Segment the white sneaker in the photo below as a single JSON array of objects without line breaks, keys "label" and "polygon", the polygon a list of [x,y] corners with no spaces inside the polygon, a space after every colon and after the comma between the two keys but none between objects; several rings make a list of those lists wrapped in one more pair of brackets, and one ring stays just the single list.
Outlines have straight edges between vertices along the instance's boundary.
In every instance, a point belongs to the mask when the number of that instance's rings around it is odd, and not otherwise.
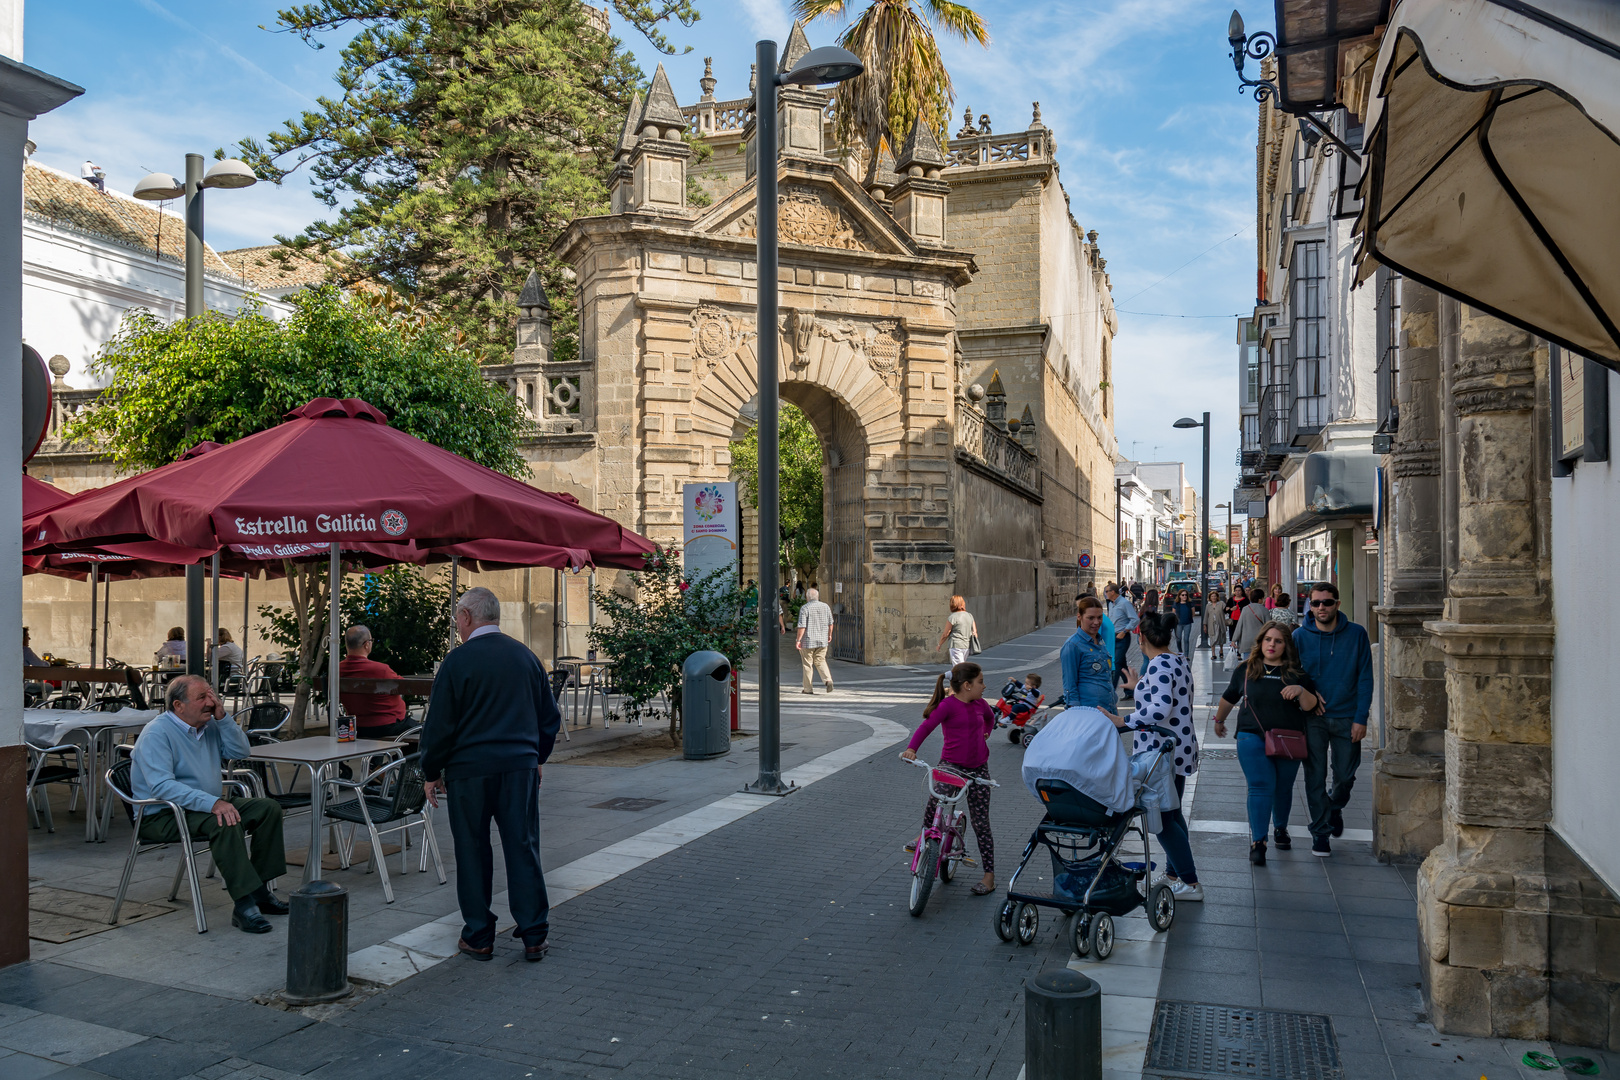
[{"label": "white sneaker", "polygon": [[1204,898],[1204,892],[1200,884],[1189,884],[1180,880],[1173,880],[1170,884],[1172,893],[1179,901],[1192,902],[1202,902]]}]

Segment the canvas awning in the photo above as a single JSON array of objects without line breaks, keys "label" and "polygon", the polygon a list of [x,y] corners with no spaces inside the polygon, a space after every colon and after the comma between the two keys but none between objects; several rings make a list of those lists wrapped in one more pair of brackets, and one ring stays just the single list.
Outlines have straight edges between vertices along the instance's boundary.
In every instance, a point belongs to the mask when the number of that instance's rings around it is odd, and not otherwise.
[{"label": "canvas awning", "polygon": [[1620,141],[1620,5],[1605,0],[1405,0],[1395,9],[1382,42],[1367,116],[1357,272],[1364,280],[1382,263],[1583,355],[1620,370]]}]

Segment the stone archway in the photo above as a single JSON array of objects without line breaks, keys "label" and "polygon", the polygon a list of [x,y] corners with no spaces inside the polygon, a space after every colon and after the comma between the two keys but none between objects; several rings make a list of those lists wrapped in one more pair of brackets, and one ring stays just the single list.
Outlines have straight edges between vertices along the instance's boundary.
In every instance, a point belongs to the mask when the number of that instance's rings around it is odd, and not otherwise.
[{"label": "stone archway", "polygon": [[[814,427],[823,454],[823,537],[820,578],[823,596],[836,612],[832,656],[855,662],[868,662],[866,595],[872,579],[867,531],[869,462],[900,452],[904,433],[899,400],[863,348],[894,329],[888,326],[868,328],[847,319],[827,334],[807,316],[810,342],[785,367],[779,389],[782,399],[799,407]],[[750,342],[742,342],[731,354],[699,365],[700,380],[692,399],[692,435],[700,442],[730,443],[745,405],[758,399],[757,360]],[[893,370],[899,369],[897,348]]]}]

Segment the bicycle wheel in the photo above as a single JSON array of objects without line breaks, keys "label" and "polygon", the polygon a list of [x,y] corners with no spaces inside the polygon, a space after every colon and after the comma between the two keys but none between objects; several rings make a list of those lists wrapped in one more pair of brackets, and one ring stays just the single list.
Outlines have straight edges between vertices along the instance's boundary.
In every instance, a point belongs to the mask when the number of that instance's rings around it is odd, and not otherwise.
[{"label": "bicycle wheel", "polygon": [[929,839],[920,855],[917,867],[912,879],[909,900],[909,912],[914,917],[919,917],[923,912],[932,889],[939,862],[939,840]]},{"label": "bicycle wheel", "polygon": [[963,815],[956,824],[954,834],[951,840],[951,847],[946,852],[946,856],[940,866],[940,876],[947,884],[954,879],[960,860],[959,856],[965,852],[965,842],[964,838],[966,819]]}]

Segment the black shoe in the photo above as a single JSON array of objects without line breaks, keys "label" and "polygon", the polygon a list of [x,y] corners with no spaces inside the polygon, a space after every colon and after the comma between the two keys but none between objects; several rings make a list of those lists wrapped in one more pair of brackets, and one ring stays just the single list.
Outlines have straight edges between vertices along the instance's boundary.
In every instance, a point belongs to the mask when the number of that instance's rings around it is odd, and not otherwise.
[{"label": "black shoe", "polygon": [[256,934],[270,933],[273,929],[271,923],[262,915],[256,906],[250,902],[245,905],[238,905],[233,911],[231,919],[232,925],[246,932]]},{"label": "black shoe", "polygon": [[1249,855],[1249,861],[1254,865],[1263,867],[1266,863],[1266,845],[1264,841],[1257,841],[1252,843]]},{"label": "black shoe", "polygon": [[1318,857],[1328,857],[1332,854],[1329,839],[1324,836],[1313,837],[1312,848],[1312,854]]},{"label": "black shoe", "polygon": [[1279,828],[1274,831],[1274,844],[1278,850],[1291,850],[1291,838],[1286,829]]},{"label": "black shoe", "polygon": [[1335,838],[1342,837],[1345,827],[1341,809],[1335,808],[1331,810],[1330,827],[1331,835]]},{"label": "black shoe", "polygon": [[290,909],[288,904],[276,896],[268,886],[263,886],[257,891],[250,897],[262,915],[287,915]]},{"label": "black shoe", "polygon": [[535,945],[525,945],[524,954],[524,959],[529,962],[539,962],[545,958],[549,950],[549,944],[543,940]]}]

